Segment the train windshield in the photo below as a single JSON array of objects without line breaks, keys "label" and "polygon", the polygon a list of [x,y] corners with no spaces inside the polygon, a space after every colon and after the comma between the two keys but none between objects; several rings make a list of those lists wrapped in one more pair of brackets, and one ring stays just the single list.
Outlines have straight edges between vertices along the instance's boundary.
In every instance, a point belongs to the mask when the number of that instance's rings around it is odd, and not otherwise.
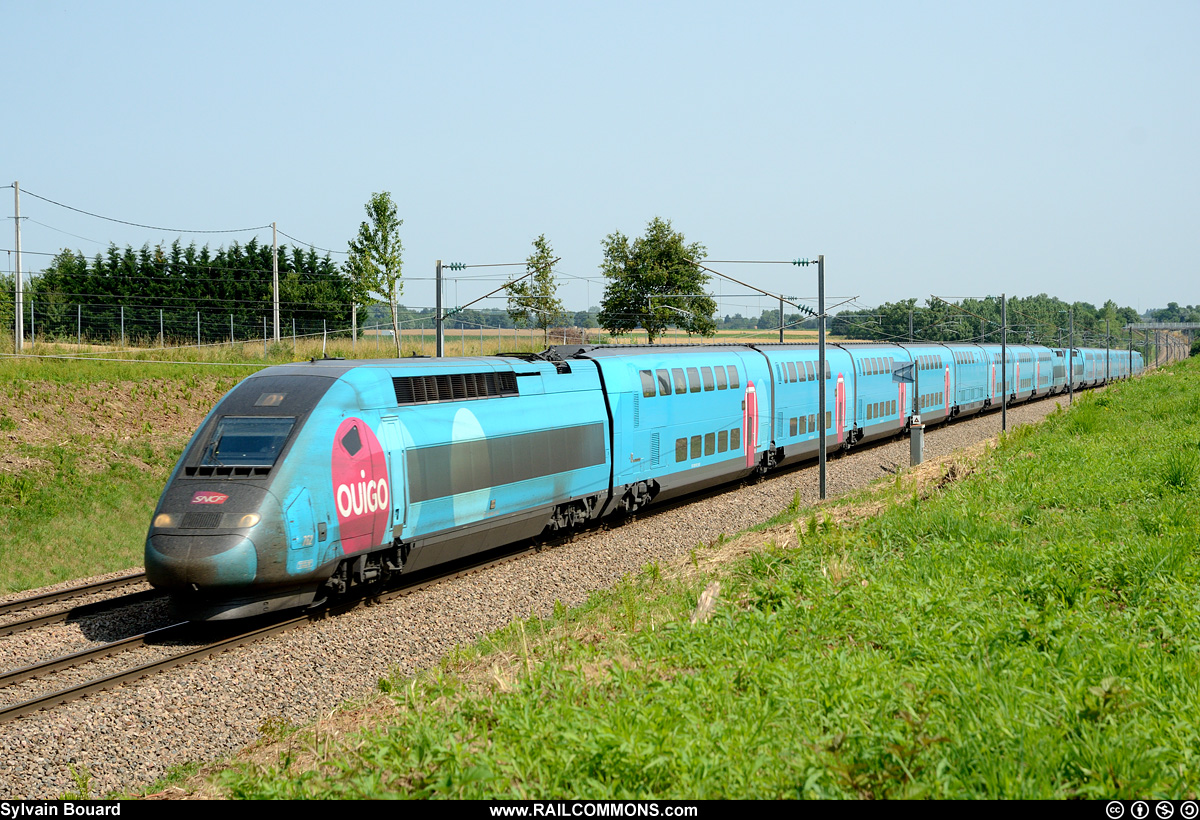
[{"label": "train windshield", "polygon": [[229,467],[237,466],[256,467],[269,467],[273,466],[295,424],[295,417],[226,417],[220,420],[203,454],[200,466]]}]

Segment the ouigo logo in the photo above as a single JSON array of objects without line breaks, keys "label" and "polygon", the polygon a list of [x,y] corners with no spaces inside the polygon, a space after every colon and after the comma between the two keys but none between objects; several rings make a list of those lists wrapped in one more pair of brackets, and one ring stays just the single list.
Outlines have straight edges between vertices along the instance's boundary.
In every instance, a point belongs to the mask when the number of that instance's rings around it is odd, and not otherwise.
[{"label": "ouigo logo", "polygon": [[228,498],[227,494],[209,491],[198,491],[192,497],[191,504],[223,504]]}]

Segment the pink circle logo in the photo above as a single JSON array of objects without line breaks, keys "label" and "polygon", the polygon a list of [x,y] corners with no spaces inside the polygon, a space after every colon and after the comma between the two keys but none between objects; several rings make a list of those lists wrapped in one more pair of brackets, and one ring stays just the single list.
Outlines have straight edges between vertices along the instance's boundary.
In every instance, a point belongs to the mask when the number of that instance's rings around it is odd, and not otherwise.
[{"label": "pink circle logo", "polygon": [[387,530],[391,497],[385,453],[373,431],[363,420],[352,417],[344,420],[335,432],[331,463],[332,479],[343,550],[347,553],[357,552],[381,545]]}]

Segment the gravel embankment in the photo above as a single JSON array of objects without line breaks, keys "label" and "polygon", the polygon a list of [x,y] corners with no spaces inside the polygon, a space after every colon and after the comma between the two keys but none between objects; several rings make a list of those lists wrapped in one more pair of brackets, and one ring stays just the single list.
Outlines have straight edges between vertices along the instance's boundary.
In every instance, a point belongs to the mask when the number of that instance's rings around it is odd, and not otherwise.
[{"label": "gravel embankment", "polygon": [[[755,524],[784,508],[797,492],[805,505],[818,501],[816,464],[605,532],[592,532],[567,544],[376,607],[367,608],[66,705],[0,726],[0,798],[54,798],[75,787],[70,767],[87,767],[92,795],[144,787],[176,765],[190,761],[220,759],[257,740],[264,723],[304,724],[369,690],[395,666],[407,673],[431,666],[454,647],[524,616],[550,614],[556,600],[570,606],[651,562],[675,563],[699,542]],[[907,439],[829,461],[828,491],[831,498],[886,476],[880,466],[908,465]],[[59,646],[81,647],[96,641],[100,626],[86,636],[78,623],[0,639],[7,669],[57,652]],[[935,459],[998,434],[999,413],[926,431],[925,459]],[[1009,427],[1039,420],[1057,406],[1053,399],[1009,410]]]}]

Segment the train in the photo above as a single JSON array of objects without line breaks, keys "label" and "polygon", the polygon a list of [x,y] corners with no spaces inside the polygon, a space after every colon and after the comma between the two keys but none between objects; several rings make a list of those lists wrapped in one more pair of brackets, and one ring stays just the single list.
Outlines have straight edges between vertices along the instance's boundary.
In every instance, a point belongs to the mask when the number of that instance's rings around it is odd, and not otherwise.
[{"label": "train", "polygon": [[[1005,368],[1000,345],[864,343],[828,345],[822,374],[816,344],[553,345],[541,353],[468,358],[324,359],[268,367],[241,381],[213,407],[182,453],[153,514],[145,545],[145,566],[149,584],[168,593],[185,618],[202,621],[243,618],[284,609],[316,606],[333,596],[513,542],[557,532],[818,456],[822,426],[829,452],[904,433],[917,419],[929,425],[1027,400],[1135,376],[1145,367],[1141,354],[1117,350],[1008,345]],[[824,377],[827,412],[820,418],[818,389]]]}]

